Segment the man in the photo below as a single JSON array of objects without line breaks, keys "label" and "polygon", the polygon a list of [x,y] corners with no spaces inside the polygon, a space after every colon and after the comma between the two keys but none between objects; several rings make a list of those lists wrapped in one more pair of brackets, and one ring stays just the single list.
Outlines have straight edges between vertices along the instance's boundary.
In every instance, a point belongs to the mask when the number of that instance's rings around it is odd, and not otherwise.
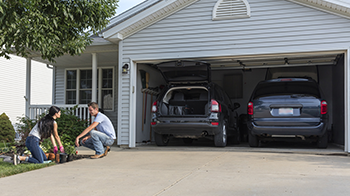
[{"label": "man", "polygon": [[[88,105],[88,109],[90,114],[95,117],[94,122],[88,127],[79,135],[77,137],[75,143],[78,148],[79,146],[79,138],[85,137],[81,141],[81,145],[89,148],[95,151],[95,155],[90,157],[94,159],[100,158],[107,155],[111,145],[113,144],[115,139],[116,139],[115,130],[112,123],[108,117],[100,112],[99,113],[98,104],[94,102],[90,102]],[[86,137],[83,136],[89,133]]]}]

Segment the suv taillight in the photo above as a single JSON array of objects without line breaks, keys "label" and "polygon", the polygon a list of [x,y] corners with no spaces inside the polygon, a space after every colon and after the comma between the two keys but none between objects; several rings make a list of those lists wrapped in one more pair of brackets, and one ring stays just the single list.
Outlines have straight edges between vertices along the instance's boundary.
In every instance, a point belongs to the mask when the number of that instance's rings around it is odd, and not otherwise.
[{"label": "suv taillight", "polygon": [[250,102],[248,104],[247,110],[249,111],[247,111],[249,115],[253,115],[253,104],[254,103]]},{"label": "suv taillight", "polygon": [[216,100],[212,99],[211,102],[211,112],[221,112],[221,106]]},{"label": "suv taillight", "polygon": [[326,114],[327,112],[327,102],[323,100],[322,102],[321,100],[321,114]]},{"label": "suv taillight", "polygon": [[155,101],[152,105],[151,111],[154,113],[157,112],[157,101]]}]

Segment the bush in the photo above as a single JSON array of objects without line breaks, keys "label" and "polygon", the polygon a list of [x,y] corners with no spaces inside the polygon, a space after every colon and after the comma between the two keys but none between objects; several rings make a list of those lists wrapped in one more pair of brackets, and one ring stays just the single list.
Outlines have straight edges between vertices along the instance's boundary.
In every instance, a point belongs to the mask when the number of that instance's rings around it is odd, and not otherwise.
[{"label": "bush", "polygon": [[61,117],[57,120],[58,128],[58,133],[60,136],[62,144],[67,142],[67,145],[71,145],[74,146],[75,140],[78,135],[86,128],[88,127],[89,123],[87,120],[83,120],[74,115],[74,110],[78,107],[76,106],[70,110],[61,110]]},{"label": "bush", "polygon": [[33,127],[34,127],[38,120],[36,119],[30,119],[27,117],[18,117],[19,123],[16,123],[18,133],[21,138],[22,139],[18,142],[23,145],[25,144],[25,141]]},{"label": "bush", "polygon": [[8,142],[12,143],[14,142],[15,134],[16,134],[13,126],[8,116],[4,113],[3,112],[0,116],[0,141]]}]

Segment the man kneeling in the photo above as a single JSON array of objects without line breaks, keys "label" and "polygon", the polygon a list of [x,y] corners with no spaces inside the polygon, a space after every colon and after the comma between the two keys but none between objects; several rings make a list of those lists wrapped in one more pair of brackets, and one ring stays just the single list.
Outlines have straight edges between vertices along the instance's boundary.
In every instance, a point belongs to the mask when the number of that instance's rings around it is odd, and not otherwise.
[{"label": "man kneeling", "polygon": [[[76,146],[79,147],[79,139],[84,137],[81,141],[81,145],[89,148],[95,151],[95,155],[90,157],[94,159],[99,158],[107,155],[111,145],[113,144],[115,139],[116,139],[115,130],[112,123],[108,117],[100,112],[99,113],[98,104],[94,102],[90,102],[88,105],[88,109],[90,114],[95,117],[94,122],[88,127],[79,135],[77,137],[75,143]],[[83,136],[87,135],[86,137]]]}]

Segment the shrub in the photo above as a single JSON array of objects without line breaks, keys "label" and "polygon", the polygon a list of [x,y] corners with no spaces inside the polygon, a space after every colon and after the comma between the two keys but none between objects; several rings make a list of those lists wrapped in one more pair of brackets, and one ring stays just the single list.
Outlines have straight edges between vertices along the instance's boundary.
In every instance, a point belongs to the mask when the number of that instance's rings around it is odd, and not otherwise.
[{"label": "shrub", "polygon": [[13,126],[8,116],[4,113],[3,112],[0,116],[0,141],[8,142],[12,143],[14,142],[15,134],[16,134]]},{"label": "shrub", "polygon": [[76,106],[70,110],[66,110],[62,109],[61,112],[61,117],[57,120],[58,128],[58,133],[60,136],[62,144],[63,143],[67,143],[67,145],[70,145],[74,146],[75,140],[78,135],[90,124],[87,120],[83,120],[79,118],[74,114],[74,110],[78,107]]},{"label": "shrub", "polygon": [[18,127],[17,132],[21,138],[22,139],[18,142],[23,145],[25,144],[25,141],[33,127],[34,127],[38,120],[36,119],[30,119],[27,117],[18,117],[19,123],[16,123],[17,129]]}]

